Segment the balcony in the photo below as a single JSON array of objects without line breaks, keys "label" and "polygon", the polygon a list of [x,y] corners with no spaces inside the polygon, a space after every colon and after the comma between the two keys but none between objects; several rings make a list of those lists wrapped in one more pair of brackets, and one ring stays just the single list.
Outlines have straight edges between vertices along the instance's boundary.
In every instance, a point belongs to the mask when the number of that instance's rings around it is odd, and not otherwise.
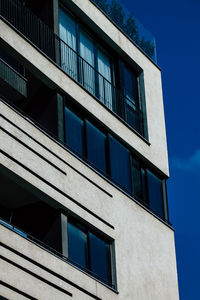
[{"label": "balcony", "polygon": [[10,66],[3,60],[0,57],[0,92],[1,94],[5,94],[5,92],[10,99],[19,100],[27,97],[27,80],[20,74]]},{"label": "balcony", "polygon": [[[111,250],[112,247],[111,240],[103,236],[83,220],[77,220],[75,216],[72,217],[68,212],[63,210],[62,206],[55,202],[53,206],[49,197],[26,181],[2,167],[0,170],[0,178],[2,185],[0,203],[0,231],[2,226],[12,231],[25,239],[46,250],[69,265],[74,267],[74,270],[78,270],[110,288],[116,290],[116,279],[112,273],[110,265],[111,263]],[[88,232],[88,236],[85,235],[84,245],[88,248],[87,254],[82,247],[82,244],[84,232]],[[75,242],[79,250],[79,256],[74,255],[74,248]],[[95,251],[99,245],[100,249],[98,253]],[[91,259],[91,264],[87,263],[88,259]],[[106,265],[103,269],[101,264]],[[89,244],[89,234],[91,243]],[[92,261],[94,255],[96,259]],[[105,270],[104,274],[101,270]],[[68,239],[64,238],[66,235]],[[68,248],[67,252],[64,250]],[[67,227],[63,226],[64,223]]]},{"label": "balcony", "polygon": [[115,0],[114,1],[108,0],[89,0],[92,2],[100,9],[103,11],[103,12],[125,35],[135,44],[152,60],[157,64],[156,51],[156,45],[154,36],[148,31],[144,27],[140,22],[132,13],[133,12],[128,11],[124,5]]},{"label": "balcony", "polygon": [[137,105],[136,107],[134,100],[129,97],[125,91],[121,91],[101,74],[58,36],[44,23],[25,6],[18,0],[8,1],[10,0],[0,0],[0,16],[19,31],[36,46],[59,66],[63,71],[80,85],[99,102],[113,112],[138,133],[143,136],[144,134],[143,113]]}]

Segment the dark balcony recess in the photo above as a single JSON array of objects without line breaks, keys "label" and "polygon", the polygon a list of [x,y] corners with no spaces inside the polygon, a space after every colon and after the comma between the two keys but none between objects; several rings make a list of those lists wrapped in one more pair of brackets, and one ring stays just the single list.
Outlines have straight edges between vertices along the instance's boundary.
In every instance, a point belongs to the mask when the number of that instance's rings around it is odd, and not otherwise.
[{"label": "dark balcony recess", "polygon": [[[98,280],[110,288],[115,289],[115,280],[110,278],[111,274],[110,263],[110,253],[111,241],[102,237],[89,227],[85,222],[81,223],[63,211],[61,205],[23,179],[18,177],[14,174],[3,167],[0,170],[1,194],[0,201],[0,230],[1,225],[11,230],[24,238],[45,249],[59,258],[87,274]],[[83,241],[79,238],[81,233],[89,238],[91,243],[86,246],[90,248],[90,253],[88,249],[87,254],[91,255],[91,267],[88,263],[84,266],[82,262],[79,258],[79,254],[83,259],[87,259],[84,247],[81,247]],[[69,249],[68,253],[64,253],[64,243]],[[67,221],[63,227],[63,215]],[[78,257],[75,256],[78,252]],[[96,249],[98,246],[98,252]],[[108,255],[108,261],[106,260]],[[75,227],[76,231],[73,230]]]},{"label": "dark balcony recess", "polygon": [[6,92],[6,96],[10,98],[11,99],[20,100],[27,97],[27,80],[11,67],[4,61],[0,58],[0,93],[4,95]]},{"label": "dark balcony recess", "polygon": [[34,14],[19,0],[0,0],[0,16],[22,33],[27,38],[59,66],[66,73],[74,80],[78,82],[83,88],[97,100],[119,116],[122,119],[131,127],[140,134],[144,136],[143,115],[141,110],[135,106],[134,102],[102,75],[75,51],[55,34],[51,29]]}]

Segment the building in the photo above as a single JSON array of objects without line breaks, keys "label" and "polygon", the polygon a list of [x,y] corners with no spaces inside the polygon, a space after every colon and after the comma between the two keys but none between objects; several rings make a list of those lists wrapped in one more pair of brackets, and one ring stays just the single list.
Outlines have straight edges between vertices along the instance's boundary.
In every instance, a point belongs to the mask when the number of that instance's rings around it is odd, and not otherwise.
[{"label": "building", "polygon": [[148,45],[154,45],[139,39],[138,28],[130,18],[128,22],[133,30],[131,34],[135,42],[114,23],[112,15],[105,15],[104,1],[76,0],[45,0],[38,2],[34,0],[0,0],[0,148],[0,183],[1,189],[0,204],[1,282],[0,291],[1,299],[27,299],[122,300],[178,300],[178,290],[173,228],[169,221],[165,182],[169,175],[160,68],[155,63],[154,47],[150,56]]}]

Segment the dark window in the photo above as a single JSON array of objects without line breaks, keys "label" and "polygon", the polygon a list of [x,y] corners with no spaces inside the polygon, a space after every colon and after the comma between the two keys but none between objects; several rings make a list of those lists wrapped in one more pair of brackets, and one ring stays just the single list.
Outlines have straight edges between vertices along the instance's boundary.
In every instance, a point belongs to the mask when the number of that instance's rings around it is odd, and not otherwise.
[{"label": "dark window", "polygon": [[110,174],[113,181],[120,185],[122,187],[129,192],[131,192],[131,188],[130,167],[130,153],[128,149],[127,149],[120,143],[114,138],[110,135],[108,135],[109,139],[109,145],[110,165]]},{"label": "dark window", "polygon": [[65,108],[65,141],[68,146],[76,153],[80,155],[83,155],[83,126],[84,122],[79,117],[66,107]]},{"label": "dark window", "polygon": [[87,257],[86,253],[87,249],[87,234],[81,228],[74,225],[69,222],[68,223],[68,256],[71,261],[81,267],[86,268],[87,266]]},{"label": "dark window", "polygon": [[100,170],[106,173],[106,135],[104,134],[98,129],[93,125],[90,122],[86,121],[86,129],[87,157],[88,161],[94,165],[95,166]]},{"label": "dark window", "polygon": [[[117,57],[117,55],[110,55],[110,49],[100,41],[98,41],[94,34],[90,33],[80,22],[77,18],[61,5],[59,9],[59,26],[60,48],[60,65],[63,70],[87,89],[90,93],[94,95],[104,104],[110,109],[115,112],[127,122],[130,126],[143,135],[143,120],[144,120],[139,101],[139,91],[138,72],[131,68]],[[115,77],[116,70],[119,75]],[[119,61],[119,68],[116,67]]]},{"label": "dark window", "polygon": [[24,69],[22,65],[8,54],[1,49],[0,50],[0,59],[1,59],[14,69],[22,75],[24,75]]},{"label": "dark window", "polygon": [[124,67],[124,94],[127,100],[127,104],[128,102],[130,106],[137,107],[138,105],[138,89],[137,76],[129,69],[125,66]]},{"label": "dark window", "polygon": [[131,103],[129,102],[131,101],[126,101],[125,108],[125,118],[127,123],[133,128],[137,131],[141,133],[141,127],[142,129],[141,122],[141,112],[137,111],[133,108]]},{"label": "dark window", "polygon": [[66,11],[60,7],[59,12],[59,35],[61,39],[60,45],[61,49],[61,68],[76,80],[78,80],[89,92],[98,97],[101,102],[111,109],[113,108],[112,74],[113,70],[112,65],[112,61],[110,57],[102,47],[95,40],[92,35],[88,34],[81,24]]},{"label": "dark window", "polygon": [[131,160],[132,169],[131,167],[132,179],[132,192],[135,197],[136,195],[136,198],[142,199],[142,187],[141,172],[141,168],[139,163],[132,157]]},{"label": "dark window", "polygon": [[71,262],[77,266],[90,273],[95,277],[100,280],[109,285],[112,285],[111,266],[111,243],[102,238],[89,229],[85,226],[75,221],[70,219],[67,226],[68,242],[68,257]]},{"label": "dark window", "polygon": [[148,192],[148,196],[150,208],[160,215],[163,219],[164,217],[163,196],[163,185],[162,187],[163,182],[156,176],[148,170],[147,171],[147,178]]},{"label": "dark window", "polygon": [[148,205],[147,191],[146,178],[146,174],[145,169],[141,168],[142,185],[142,201],[146,204]]},{"label": "dark window", "polygon": [[91,271],[95,273],[96,274],[107,283],[111,281],[110,259],[110,245],[102,239],[91,233],[89,234],[90,256]]},{"label": "dark window", "polygon": [[121,61],[119,63],[120,71],[119,69],[120,75],[120,89],[122,93],[121,97],[120,98],[120,103],[118,103],[118,107],[119,113],[126,121],[130,126],[142,134],[143,134],[143,126],[141,122],[143,121],[142,114],[139,103],[138,79],[138,75],[136,74]]},{"label": "dark window", "polygon": [[84,121],[66,107],[65,109],[66,129],[66,143],[74,152],[86,158],[90,164],[107,176],[110,176],[113,181],[131,195],[140,201],[164,219],[165,207],[164,209],[163,180],[160,179],[134,158],[129,149],[127,148],[110,134],[106,132],[105,133],[100,130],[94,125],[86,119]]}]

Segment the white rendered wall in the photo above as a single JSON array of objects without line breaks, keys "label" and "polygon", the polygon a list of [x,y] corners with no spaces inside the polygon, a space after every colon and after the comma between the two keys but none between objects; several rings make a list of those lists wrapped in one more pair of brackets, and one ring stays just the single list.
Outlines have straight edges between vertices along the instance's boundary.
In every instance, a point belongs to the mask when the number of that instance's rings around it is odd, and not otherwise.
[{"label": "white rendered wall", "polygon": [[[115,240],[117,277],[119,295],[113,292],[102,284],[49,254],[28,242],[22,237],[17,235],[4,228],[0,232],[0,241],[36,260],[74,282],[81,287],[86,289],[103,300],[117,299],[122,300],[147,300],[178,300],[178,292],[176,262],[174,244],[174,232],[167,226],[112,185],[75,157],[49,138],[27,121],[14,112],[4,104],[0,102],[0,110],[3,115],[44,145],[63,160],[61,161],[13,125],[1,117],[0,125],[5,131],[0,131],[0,148],[12,158],[6,157],[2,152],[0,156],[0,163],[4,166],[18,175],[71,211]],[[23,272],[17,268],[9,267],[5,261],[1,266],[4,281],[20,283],[14,279],[19,278],[23,281]],[[38,289],[38,280],[30,282],[29,293],[38,299],[50,299],[44,283],[40,283]],[[84,294],[80,297],[79,291],[68,285],[66,289],[72,291],[74,299],[92,299]],[[66,173],[66,175],[62,173],[32,152],[31,148]],[[71,197],[98,216],[96,217],[71,201]],[[34,272],[41,272],[26,262],[21,262],[20,258],[16,257],[19,264],[24,264]],[[6,131],[10,133],[27,145],[30,149],[13,139]],[[22,165],[17,164],[16,161],[24,165],[41,178],[41,179],[24,169]],[[11,257],[15,261],[15,256],[3,250],[4,255]],[[60,292],[54,295],[54,299],[62,299]],[[66,163],[71,165],[86,177],[84,177],[71,168]],[[99,217],[114,227],[114,230],[99,219]],[[58,190],[47,184],[44,180],[55,186]],[[24,280],[29,284],[29,275]],[[66,197],[58,191],[66,192]],[[51,276],[45,272],[45,278]],[[87,178],[94,182],[89,182]]]},{"label": "white rendered wall", "polygon": [[[176,263],[174,244],[174,232],[157,218],[83,163],[7,106],[0,101],[0,113],[53,152],[48,151],[13,125],[0,116],[0,124],[5,131],[0,131],[0,148],[11,157],[9,158],[0,152],[0,164],[26,180],[41,191],[95,227],[115,240],[116,256],[117,280],[119,294],[115,293],[96,280],[37,246],[19,235],[0,225],[0,241],[19,252],[67,279],[71,280],[78,286],[103,300],[179,300],[178,289]],[[53,88],[62,90],[72,97],[120,137],[126,141],[144,157],[167,175],[169,174],[164,116],[160,70],[139,50],[88,0],[72,0],[90,19],[95,25],[100,35],[125,58],[125,54],[143,70],[144,78],[147,114],[148,130],[150,146],[119,120],[65,74],[28,42],[0,19],[0,39],[18,53],[19,59],[34,72],[40,74],[42,80],[47,82]],[[15,267],[5,260],[0,262],[1,280],[22,289],[23,291],[40,300],[57,300],[72,298],[39,280],[26,274],[22,269]],[[75,300],[90,300],[92,297],[31,263],[4,247],[0,247],[0,254],[38,275],[72,293]],[[0,295],[16,300],[24,298],[2,285],[0,289]],[[30,149],[13,139],[6,131],[25,143]],[[41,158],[41,156],[61,169],[66,175]],[[30,171],[23,169],[24,164]],[[71,199],[77,200],[76,205]],[[114,229],[104,223],[109,223]],[[23,165],[17,164],[14,159]],[[57,158],[54,153],[63,160]]]}]

